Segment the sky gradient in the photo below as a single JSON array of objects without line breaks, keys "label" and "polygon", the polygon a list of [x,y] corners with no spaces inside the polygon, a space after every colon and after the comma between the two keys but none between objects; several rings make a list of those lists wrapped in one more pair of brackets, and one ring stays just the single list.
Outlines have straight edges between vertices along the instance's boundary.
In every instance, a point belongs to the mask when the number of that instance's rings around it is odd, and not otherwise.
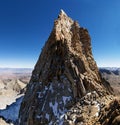
[{"label": "sky gradient", "polygon": [[67,14],[69,16],[73,19],[78,21],[81,27],[87,28],[91,36],[92,48],[93,55],[99,67],[120,67],[120,0],[99,0],[101,1],[93,0],[58,0],[55,1],[51,0],[43,0],[45,1],[39,0],[1,0],[0,3],[0,67],[27,67],[27,68],[31,67],[33,68],[38,58],[42,48],[44,44],[47,40],[52,29],[54,20],[56,19],[61,9],[63,9]]}]

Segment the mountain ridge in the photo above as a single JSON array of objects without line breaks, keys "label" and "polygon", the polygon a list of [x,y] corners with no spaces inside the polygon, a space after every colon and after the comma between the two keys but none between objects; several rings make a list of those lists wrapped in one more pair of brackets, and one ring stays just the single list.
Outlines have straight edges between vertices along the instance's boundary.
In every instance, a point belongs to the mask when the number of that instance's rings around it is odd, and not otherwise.
[{"label": "mountain ridge", "polygon": [[[89,123],[88,119],[93,119],[93,115],[97,117],[100,115],[94,115],[100,113],[100,107],[103,101],[106,105],[105,98],[108,95],[108,101],[112,100],[112,95],[113,91],[109,83],[102,79],[92,54],[91,43],[91,39],[87,29],[80,27],[77,21],[72,20],[66,13],[62,10],[58,16],[58,19],[55,20],[53,29],[39,57],[34,69],[32,73],[31,80],[27,86],[27,90],[24,98],[21,105],[19,116],[19,124],[22,125],[27,125],[27,124],[31,125],[50,124],[48,125],[57,124],[63,125],[66,124],[76,124]],[[91,110],[88,114],[87,111],[91,106]],[[89,118],[89,114],[91,117]],[[77,111],[75,110],[80,109]]]}]

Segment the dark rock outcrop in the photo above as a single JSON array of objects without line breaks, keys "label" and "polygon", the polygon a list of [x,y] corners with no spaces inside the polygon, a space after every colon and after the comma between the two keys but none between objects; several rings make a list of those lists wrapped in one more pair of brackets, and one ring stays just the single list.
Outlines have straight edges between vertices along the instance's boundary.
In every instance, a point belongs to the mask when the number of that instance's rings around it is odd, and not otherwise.
[{"label": "dark rock outcrop", "polygon": [[109,105],[105,107],[103,111],[102,110],[101,115],[99,119],[99,120],[101,124],[102,125],[120,125],[120,101],[116,100],[112,101]]},{"label": "dark rock outcrop", "polygon": [[[95,91],[97,96],[102,97],[108,94],[112,91],[111,87],[102,79],[100,75],[95,61],[94,60],[91,49],[91,41],[90,36],[87,29],[80,27],[78,23],[67,16],[62,9],[57,20],[55,20],[54,26],[49,38],[44,47],[34,69],[32,75],[30,82],[27,87],[26,93],[22,103],[19,115],[19,121],[20,125],[39,125],[43,124],[43,125],[47,124],[51,125],[56,124],[56,125],[61,124],[72,124],[67,120],[69,115],[67,115],[68,109],[74,106],[77,101],[83,97],[86,97],[87,93]],[[76,121],[80,121],[84,119],[82,115],[78,117],[73,115],[73,122],[75,122],[74,117],[76,117]],[[87,99],[85,104],[89,103]]]}]

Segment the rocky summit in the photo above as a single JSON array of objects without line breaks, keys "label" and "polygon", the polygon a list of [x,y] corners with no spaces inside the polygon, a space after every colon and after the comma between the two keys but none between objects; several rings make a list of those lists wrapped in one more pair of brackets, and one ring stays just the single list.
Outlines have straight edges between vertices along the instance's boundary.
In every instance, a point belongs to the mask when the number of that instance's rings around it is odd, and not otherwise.
[{"label": "rocky summit", "polygon": [[91,47],[91,39],[87,29],[80,27],[77,21],[72,20],[62,9],[60,13],[54,23],[54,26],[50,35],[42,50],[42,51],[33,71],[31,79],[27,87],[26,93],[22,102],[19,114],[19,124],[22,125],[79,125],[84,125],[101,124],[103,118],[99,119],[100,113],[102,108],[110,102],[114,97],[110,94],[114,92],[113,91],[108,82],[105,81],[101,76],[98,69],[93,57]]}]

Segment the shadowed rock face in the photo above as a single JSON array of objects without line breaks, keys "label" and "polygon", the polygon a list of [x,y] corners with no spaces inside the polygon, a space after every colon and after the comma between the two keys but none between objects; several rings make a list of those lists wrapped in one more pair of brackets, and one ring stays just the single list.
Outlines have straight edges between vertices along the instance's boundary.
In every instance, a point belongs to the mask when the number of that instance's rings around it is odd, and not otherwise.
[{"label": "shadowed rock face", "polygon": [[69,107],[73,106],[77,99],[79,99],[86,95],[87,93],[92,91],[96,91],[99,96],[103,96],[107,94],[112,91],[108,83],[103,80],[100,75],[96,64],[92,55],[91,46],[91,40],[88,31],[85,29],[80,27],[78,23],[67,16],[62,9],[57,20],[55,20],[53,29],[47,42],[46,42],[44,47],[34,69],[32,75],[29,85],[27,86],[27,90],[20,109],[19,118],[20,125],[36,125],[47,124],[51,125],[55,123],[56,124],[69,124],[63,119],[68,119],[64,117],[67,112],[68,108]]},{"label": "shadowed rock face", "polygon": [[99,120],[102,125],[120,125],[120,101],[116,100],[115,100],[112,102],[106,107],[105,108],[102,112],[100,117]]}]

